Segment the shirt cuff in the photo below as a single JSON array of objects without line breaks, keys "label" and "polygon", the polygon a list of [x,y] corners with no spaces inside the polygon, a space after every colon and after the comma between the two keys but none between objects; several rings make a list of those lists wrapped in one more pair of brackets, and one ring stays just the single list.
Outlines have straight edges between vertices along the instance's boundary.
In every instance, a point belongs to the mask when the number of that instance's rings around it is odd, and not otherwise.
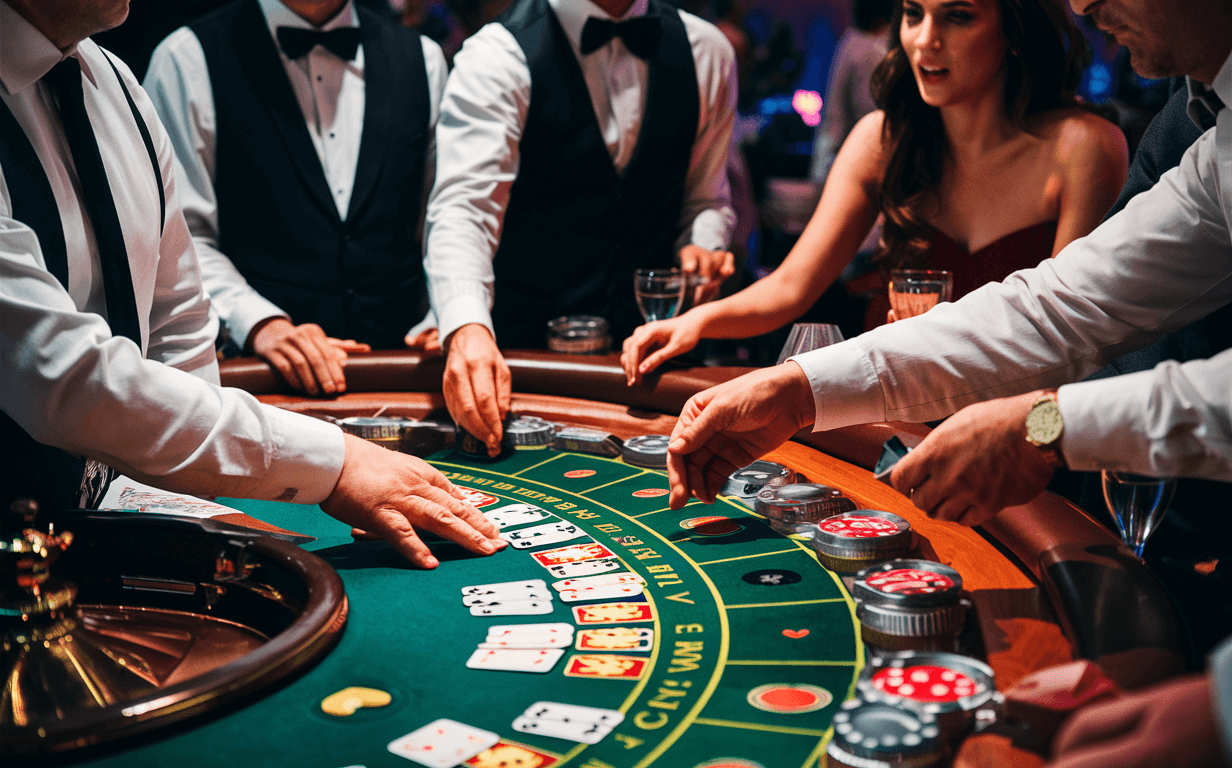
[{"label": "shirt cuff", "polygon": [[728,251],[731,231],[735,216],[734,212],[729,206],[720,208],[703,210],[693,220],[691,228],[691,243],[705,249],[713,251]]},{"label": "shirt cuff", "polygon": [[788,358],[802,369],[809,381],[814,400],[815,416],[813,431],[823,431],[845,426],[883,421],[885,411],[880,382],[867,355],[859,345],[848,341]]},{"label": "shirt cuff", "polygon": [[1225,761],[1232,763],[1232,639],[1224,641],[1211,655],[1209,665],[1212,682],[1211,688],[1213,708]]},{"label": "shirt cuff", "polygon": [[491,318],[490,311],[486,300],[477,296],[460,295],[453,298],[442,308],[434,308],[439,325],[439,334],[442,344],[455,331],[464,325],[475,323],[484,325],[492,334],[499,344]]},{"label": "shirt cuff", "polygon": [[1133,468],[1124,461],[1129,457],[1145,457],[1150,453],[1147,433],[1138,427],[1145,411],[1138,398],[1131,396],[1135,391],[1133,380],[1151,372],[1144,372],[1066,385],[1058,389],[1057,400],[1064,427],[1061,449],[1068,467],[1075,471],[1126,470]]},{"label": "shirt cuff", "polygon": [[331,494],[340,477],[345,456],[345,445],[342,431],[336,426],[315,418],[270,406],[262,406],[273,434],[273,454],[268,471],[249,495],[253,498],[266,499],[303,504],[318,504]]},{"label": "shirt cuff", "polygon": [[270,318],[281,317],[293,322],[289,315],[271,302],[255,293],[233,310],[225,320],[233,340],[242,349],[247,349],[250,334],[255,327]]}]

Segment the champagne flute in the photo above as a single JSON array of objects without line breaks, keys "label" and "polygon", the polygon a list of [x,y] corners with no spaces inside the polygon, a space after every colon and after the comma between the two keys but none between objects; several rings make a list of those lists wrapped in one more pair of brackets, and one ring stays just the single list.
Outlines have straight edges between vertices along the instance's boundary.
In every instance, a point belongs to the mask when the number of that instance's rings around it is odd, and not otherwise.
[{"label": "champagne flute", "polygon": [[680,309],[688,283],[686,276],[677,268],[635,269],[634,280],[635,295],[639,309],[646,322],[672,318],[677,314]]},{"label": "champagne flute", "polygon": [[889,290],[889,298],[891,306],[900,320],[922,314],[941,302],[949,301],[952,295],[953,273],[943,270],[896,269],[891,271]]},{"label": "champagne flute", "polygon": [[1105,501],[1118,526],[1123,541],[1141,561],[1145,544],[1164,516],[1175,490],[1176,482],[1174,478],[1158,478],[1119,471],[1103,470],[1102,475],[1102,484]]}]

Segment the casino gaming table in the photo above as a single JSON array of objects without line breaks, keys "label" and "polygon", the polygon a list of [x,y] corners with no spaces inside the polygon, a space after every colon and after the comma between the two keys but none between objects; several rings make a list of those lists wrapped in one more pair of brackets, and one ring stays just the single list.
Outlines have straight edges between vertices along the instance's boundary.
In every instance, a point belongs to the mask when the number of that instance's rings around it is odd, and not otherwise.
[{"label": "casino gaming table", "polygon": [[[225,502],[263,521],[316,538],[305,546],[338,570],[351,607],[341,641],[322,661],[294,681],[174,730],[86,756],[85,764],[101,766],[414,766],[385,748],[389,742],[441,717],[494,732],[518,751],[521,766],[806,768],[822,762],[832,715],[853,691],[867,654],[844,579],[822,567],[806,541],[772,532],[766,521],[732,498],[667,510],[667,475],[610,458],[538,448],[511,450],[495,460],[469,458],[448,448],[428,458],[484,510],[516,503],[533,504],[582,529],[586,537],[554,546],[475,557],[447,541],[428,540],[441,565],[433,572],[414,571],[384,542],[352,541],[348,528],[312,507],[240,500]],[[931,521],[868,471],[891,434],[913,445],[926,433],[916,426],[882,424],[818,434],[803,433],[768,456],[817,482],[839,488],[860,507],[887,510],[908,519],[916,533],[916,555],[957,568],[974,604],[960,649],[989,662],[1002,689],[1035,669],[1081,657],[1097,660],[1124,688],[1135,688],[1176,672],[1181,664],[1173,615],[1153,578],[1099,524],[1058,498],[1046,495],[977,530]],[[670,369],[642,387],[627,388],[616,358],[509,352],[516,413],[605,430],[619,437],[669,433],[682,404],[693,393],[745,371],[738,369]],[[372,353],[348,361],[348,394],[328,400],[297,396],[264,364],[250,359],[223,363],[223,383],[251,391],[265,402],[305,413],[338,417],[383,414],[421,418],[441,407],[442,360],[405,353]],[[643,597],[602,604],[553,603],[550,615],[475,618],[461,602],[462,586],[553,577],[532,554],[580,543],[605,550],[646,581]],[[570,648],[547,674],[468,669],[466,663],[490,625],[566,621],[584,627],[653,629],[653,646],[642,652],[597,653]],[[539,700],[621,710],[626,718],[608,737],[593,746],[512,730],[511,721]],[[321,711],[323,699],[352,685],[389,692],[391,703],[338,717]]]}]

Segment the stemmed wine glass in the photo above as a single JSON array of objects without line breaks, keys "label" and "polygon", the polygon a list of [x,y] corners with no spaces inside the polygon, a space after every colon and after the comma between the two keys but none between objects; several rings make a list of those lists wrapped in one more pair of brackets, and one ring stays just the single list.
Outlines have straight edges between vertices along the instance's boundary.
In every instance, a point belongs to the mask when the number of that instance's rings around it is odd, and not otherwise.
[{"label": "stemmed wine glass", "polygon": [[1103,470],[1102,475],[1102,484],[1105,501],[1119,529],[1123,541],[1141,561],[1145,544],[1164,516],[1175,490],[1176,482],[1174,478],[1159,478],[1119,471]]},{"label": "stemmed wine glass", "polygon": [[635,269],[634,280],[635,297],[642,315],[646,322],[672,318],[677,314],[680,309],[688,283],[687,276],[678,268]]}]

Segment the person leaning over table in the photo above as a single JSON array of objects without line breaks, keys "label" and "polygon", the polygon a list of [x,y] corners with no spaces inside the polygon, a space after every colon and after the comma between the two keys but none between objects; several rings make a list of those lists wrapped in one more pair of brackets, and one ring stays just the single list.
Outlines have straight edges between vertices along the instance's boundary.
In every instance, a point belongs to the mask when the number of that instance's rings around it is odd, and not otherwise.
[{"label": "person leaning over table", "polygon": [[634,268],[679,263],[686,272],[723,279],[735,271],[726,245],[734,222],[725,171],[736,96],[734,53],[723,35],[710,24],[657,0],[522,0],[467,40],[457,55],[444,93],[437,133],[437,181],[428,206],[425,263],[431,300],[448,355],[443,394],[455,421],[497,453],[510,400],[510,374],[497,346],[543,348],[547,322],[558,315],[605,315],[617,342],[641,322],[631,286]]},{"label": "person leaning over table", "polygon": [[[1145,77],[1188,75],[1192,113],[1214,113],[1216,122],[1153,187],[1130,200],[1125,209],[1042,265],[981,288],[957,302],[699,393],[686,404],[669,446],[670,505],[679,509],[691,493],[711,502],[726,476],[810,424],[817,430],[885,420],[927,421],[953,414],[893,469],[892,484],[931,516],[975,526],[1005,507],[1026,502],[1042,491],[1057,465],[1232,481],[1232,350],[1182,364],[1167,361],[1148,371],[1070,385],[1116,356],[1207,315],[1232,301],[1232,113],[1225,106],[1232,98],[1232,3],[1216,0],[1071,0],[1072,6],[1128,47],[1135,70]],[[1186,757],[1188,746],[1221,744],[1225,761],[1232,753],[1232,663],[1221,653],[1210,677],[1194,684],[1184,714],[1171,714],[1165,703],[1176,690],[1148,700],[1158,716],[1134,729],[1093,728],[1078,740],[1101,742],[1096,753],[1124,746],[1138,736],[1152,744],[1151,750],[1121,750],[1122,765],[1204,765],[1210,756]],[[1028,414],[1061,427],[1061,431],[1028,433]],[[1076,754],[1066,766],[1102,764]],[[1063,754],[1072,746],[1061,734],[1056,745]]]},{"label": "person leaning over table", "polygon": [[[894,268],[927,268],[953,271],[955,297],[1058,254],[1064,246],[1094,229],[1124,183],[1128,161],[1124,137],[1117,126],[1080,107],[1074,95],[1086,46],[1060,0],[975,0],[956,5],[944,0],[906,0],[896,5],[889,29],[888,52],[875,70],[872,88],[880,108],[859,120],[841,147],[812,218],[787,257],[774,272],[732,296],[638,328],[623,346],[622,361],[630,387],[671,357],[690,351],[703,338],[743,338],[773,331],[807,312],[856,256],[879,216],[883,221],[873,262],[886,276]],[[868,316],[879,325],[890,310],[887,296],[875,298]]]},{"label": "person leaning over table", "polygon": [[411,334],[427,310],[419,236],[424,204],[432,183],[435,154],[432,137],[448,67],[438,44],[347,0],[238,0],[172,33],[153,53],[144,85],[169,133],[182,169],[184,212],[197,247],[204,285],[232,341],[270,362],[291,386],[315,395],[345,392],[344,360],[349,352],[436,344],[434,329]]},{"label": "person leaning over table", "polygon": [[220,388],[214,341],[218,330],[201,283],[193,242],[180,207],[170,141],[146,95],[125,66],[86,38],[124,21],[128,0],[0,0],[0,219],[0,440],[8,456],[0,473],[0,505],[28,496],[49,510],[96,505],[99,499],[78,492],[108,467],[174,492],[318,503],[330,516],[385,539],[417,566],[432,568],[438,563],[416,533],[419,527],[453,540],[475,553],[490,554],[503,547],[494,527],[439,472],[421,461],[344,434],[334,425],[260,404],[244,391]]}]

